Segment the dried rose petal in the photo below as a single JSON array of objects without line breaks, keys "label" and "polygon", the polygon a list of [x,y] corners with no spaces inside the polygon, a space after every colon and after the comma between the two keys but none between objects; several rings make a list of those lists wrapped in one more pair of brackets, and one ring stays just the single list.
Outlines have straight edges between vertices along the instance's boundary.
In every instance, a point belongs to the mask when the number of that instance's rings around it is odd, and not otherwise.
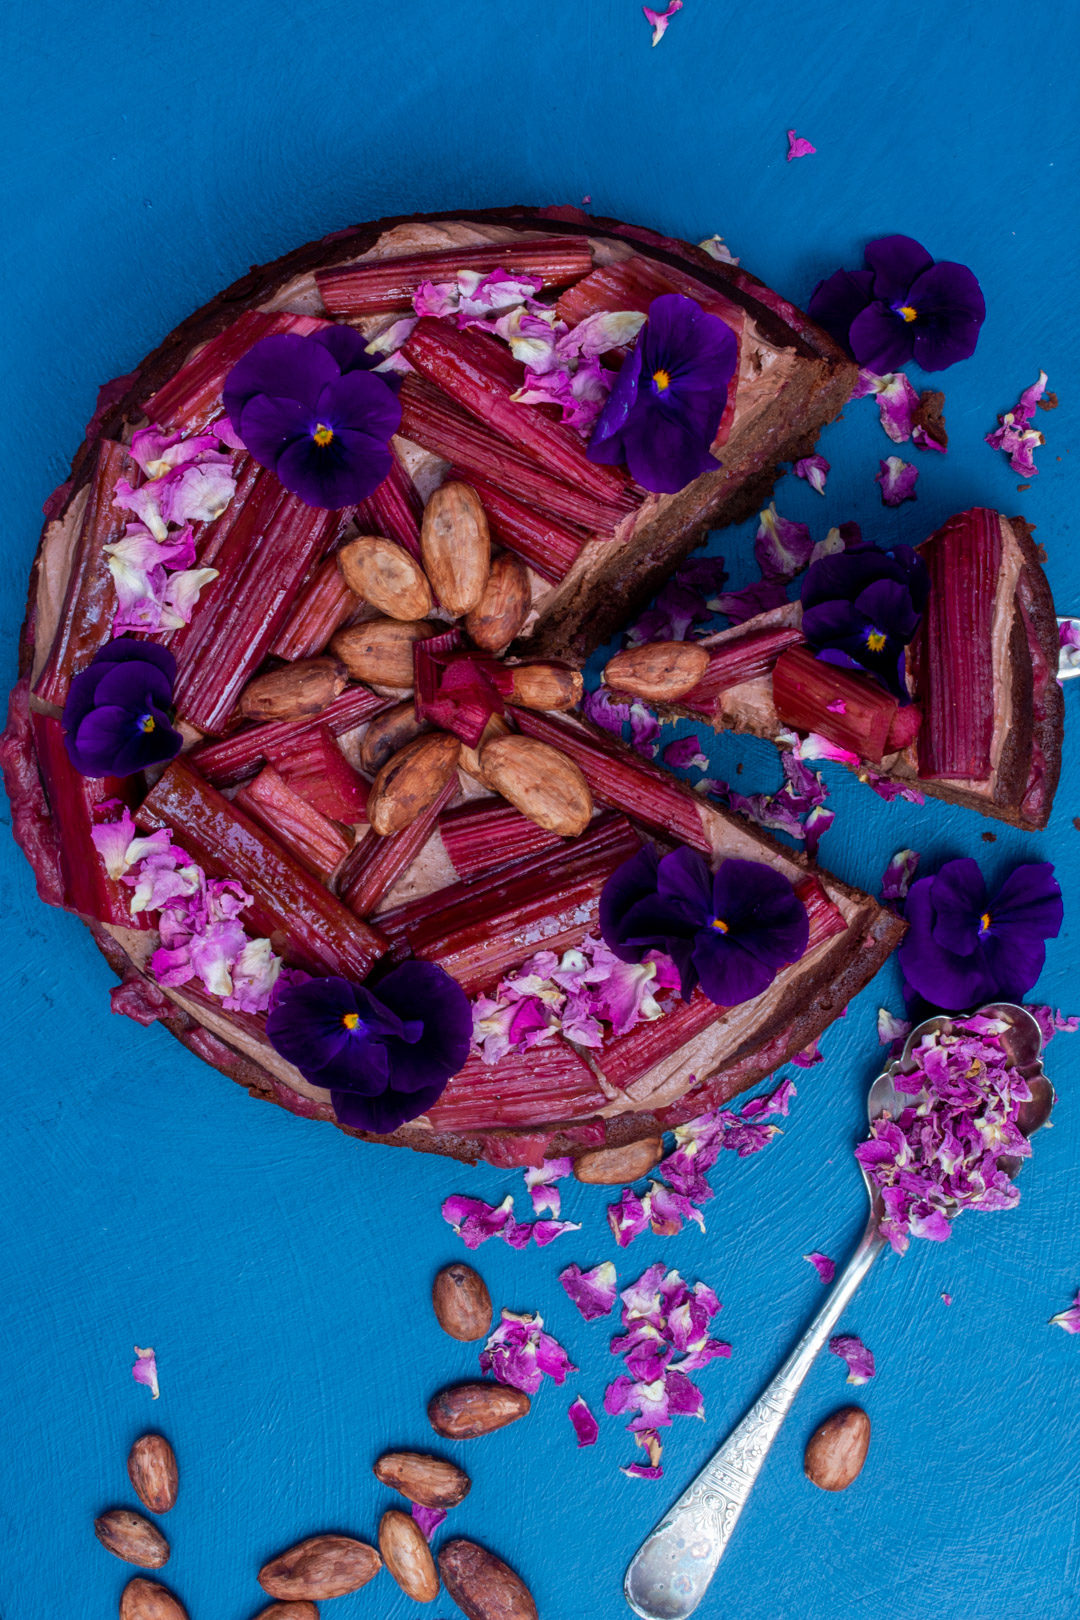
[{"label": "dried rose petal", "polygon": [[785,1116],[789,1114],[791,1100],[798,1094],[793,1080],[785,1077],[772,1092],[754,1097],[745,1102],[740,1110],[743,1121],[775,1114]]},{"label": "dried rose petal", "polygon": [[867,1382],[875,1373],[874,1356],[858,1337],[853,1335],[838,1335],[830,1339],[828,1348],[831,1352],[844,1360],[849,1368],[847,1382],[858,1385]]},{"label": "dried rose petal", "polygon": [[442,1215],[457,1235],[461,1236],[467,1247],[473,1249],[502,1231],[513,1219],[513,1198],[509,1193],[500,1206],[493,1206],[480,1199],[460,1194],[448,1196],[441,1206]]},{"label": "dried rose petal", "polygon": [[815,153],[817,149],[807,140],[797,136],[794,129],[788,129],[787,134],[788,144],[787,161],[791,161]]},{"label": "dried rose petal", "polygon": [[617,1203],[608,1206],[607,1213],[608,1221],[617,1244],[621,1247],[626,1247],[649,1226],[652,1194],[648,1191],[642,1199],[629,1187],[625,1187]]},{"label": "dried rose petal", "polygon": [[912,437],[914,420],[919,407],[919,395],[903,372],[879,375],[864,369],[859,371],[859,379],[852,397],[858,398],[873,394],[877,399],[881,424],[888,437],[896,443],[906,442]]},{"label": "dried rose petal", "polygon": [[805,479],[817,493],[824,495],[827,476],[830,470],[830,463],[821,455],[816,453],[795,461],[792,469],[795,476]]},{"label": "dried rose petal", "polygon": [[877,1030],[879,1042],[884,1045],[906,1039],[912,1027],[911,1022],[896,1017],[884,1008],[879,1008],[877,1018]]},{"label": "dried rose petal", "polygon": [[577,1307],[585,1321],[592,1321],[609,1314],[614,1306],[616,1294],[616,1269],[613,1262],[605,1261],[585,1273],[575,1264],[571,1264],[559,1274],[559,1281],[568,1296]]},{"label": "dried rose petal", "polygon": [[1023,391],[1017,403],[1011,410],[999,415],[999,427],[986,436],[985,442],[1008,455],[1012,469],[1023,476],[1030,478],[1039,472],[1033,460],[1033,451],[1045,442],[1044,434],[1029,427],[1038,402],[1046,390],[1047,374],[1040,370],[1037,382]]},{"label": "dried rose petal", "polygon": [[412,1516],[422,1531],[429,1543],[435,1531],[447,1516],[446,1510],[428,1507],[422,1504],[413,1502],[410,1507]]},{"label": "dried rose petal", "polygon": [[883,504],[894,507],[909,499],[915,499],[915,485],[919,476],[918,469],[912,464],[905,463],[900,457],[891,456],[879,463],[880,469],[874,480],[880,485]]},{"label": "dried rose petal", "polygon": [[822,1282],[827,1284],[832,1282],[835,1274],[835,1262],[823,1253],[819,1251],[813,1251],[803,1255],[803,1259],[809,1262],[815,1267]]},{"label": "dried rose petal", "polygon": [[538,1391],[546,1375],[557,1384],[562,1384],[570,1371],[577,1370],[556,1340],[543,1330],[543,1318],[537,1313],[515,1313],[503,1308],[499,1327],[490,1335],[480,1356],[480,1369],[493,1374],[497,1381],[517,1388],[531,1395]]},{"label": "dried rose petal", "polygon": [[952,1296],[947,1292],[942,1292],[940,1297],[945,1305],[948,1306],[952,1304]]},{"label": "dried rose petal", "polygon": [[545,1246],[559,1237],[571,1231],[580,1231],[581,1223],[553,1220],[540,1220],[532,1224],[533,1237],[537,1247]]},{"label": "dried rose petal", "polygon": [[151,1390],[152,1398],[157,1399],[160,1393],[155,1352],[153,1347],[141,1348],[135,1345],[134,1353],[137,1358],[132,1369],[132,1375],[135,1381],[145,1385]]},{"label": "dried rose petal", "polygon": [[[540,1215],[546,1211],[556,1218],[561,1214],[561,1194],[556,1182],[572,1173],[572,1161],[568,1156],[544,1161],[540,1167],[528,1167],[525,1171],[525,1182],[531,1196],[534,1212]],[[557,966],[557,962],[553,962],[552,967]]]},{"label": "dried rose petal", "polygon": [[905,899],[919,863],[919,853],[910,849],[901,849],[892,856],[884,871],[881,888],[881,898],[885,901],[896,901]]},{"label": "dried rose petal", "polygon": [[787,582],[808,566],[812,547],[809,526],[783,518],[777,512],[774,501],[759,513],[759,523],[754,546],[755,556],[765,580]]},{"label": "dried rose petal", "polygon": [[577,1438],[578,1449],[596,1444],[599,1434],[599,1424],[582,1396],[578,1395],[568,1409],[568,1414]]},{"label": "dried rose petal", "polygon": [[683,0],[671,0],[665,12],[658,12],[647,7],[643,6],[643,12],[653,31],[651,43],[653,47],[657,46],[663,37],[672,18],[683,6]]},{"label": "dried rose petal", "polygon": [[1067,1310],[1058,1313],[1049,1319],[1050,1325],[1057,1325],[1070,1334],[1080,1333],[1080,1291],[1078,1291],[1073,1303]]}]

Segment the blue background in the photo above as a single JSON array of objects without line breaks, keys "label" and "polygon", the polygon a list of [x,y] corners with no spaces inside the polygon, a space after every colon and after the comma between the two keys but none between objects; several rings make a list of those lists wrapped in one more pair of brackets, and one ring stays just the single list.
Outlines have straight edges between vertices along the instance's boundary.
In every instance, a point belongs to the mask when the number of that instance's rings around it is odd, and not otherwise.
[{"label": "blue background", "polygon": [[[962,0],[929,6],[687,2],[656,51],[635,0],[521,7],[412,0],[233,0],[229,7],[89,7],[71,0],[8,0],[0,27],[6,245],[0,276],[7,367],[0,405],[4,536],[0,560],[0,672],[8,682],[42,501],[64,474],[101,381],[131,368],[177,321],[243,270],[313,236],[381,213],[522,201],[580,203],[696,240],[718,230],[749,267],[796,300],[878,233],[904,231],[978,271],[990,310],[976,357],[945,376],[949,455],[918,455],[918,502],[885,512],[872,477],[889,446],[871,402],[856,403],[821,439],[833,469],[824,501],[789,477],[778,488],[780,511],[824,528],[852,517],[878,542],[919,541],[947,515],[977,500],[1035,521],[1060,611],[1080,608],[1075,518],[1077,9]],[[371,1537],[392,1499],[369,1471],[382,1448],[428,1443],[424,1404],[435,1387],[474,1370],[476,1352],[442,1336],[427,1304],[433,1270],[464,1252],[438,1214],[451,1190],[500,1199],[521,1177],[365,1146],[252,1101],[170,1039],[108,1014],[109,973],[77,921],[39,905],[23,857],[0,839],[2,1129],[0,1608],[5,1620],[111,1615],[128,1574],[93,1541],[93,1514],[131,1499],[123,1463],[132,1438],[156,1424],[174,1440],[183,1473],[167,1576],[196,1620],[244,1620],[259,1609],[258,1565],[299,1536],[334,1527]],[[701,1613],[762,1620],[1059,1620],[1080,1598],[1077,1341],[1046,1325],[1080,1285],[1080,1125],[1073,1084],[1080,1037],[1060,1036],[1049,1053],[1062,1104],[1025,1175],[1018,1212],[961,1221],[948,1244],[881,1260],[843,1322],[874,1349],[879,1374],[859,1395],[875,1426],[864,1475],[846,1495],[825,1496],[802,1477],[801,1450],[815,1423],[850,1395],[840,1361],[822,1356],[783,1430]],[[565,1407],[579,1389],[595,1409],[617,1366],[606,1351],[609,1324],[584,1325],[555,1283],[559,1268],[611,1256],[602,1191],[570,1184],[565,1211],[583,1230],[538,1253],[489,1244],[477,1258],[497,1304],[540,1310],[581,1368],[565,1389],[544,1388],[527,1422],[456,1451],[476,1482],[449,1528],[484,1539],[524,1573],[546,1618],[622,1616],[621,1571],[643,1535],[756,1393],[823,1294],[804,1251],[844,1256],[863,1220],[863,1190],[850,1155],[877,1060],[876,1007],[901,1005],[891,964],[824,1039],[825,1063],[804,1074],[785,1133],[757,1158],[718,1165],[707,1233],[639,1241],[617,1260],[623,1284],[657,1257],[717,1287],[734,1358],[705,1370],[706,1423],[679,1420],[669,1433],[659,1485],[621,1476],[635,1449],[615,1419],[592,1451],[575,1452]],[[1050,830],[1030,839],[963,812],[884,804],[828,766],[837,818],[821,857],[842,876],[875,888],[888,855],[910,843],[929,861],[968,851],[999,876],[1018,858],[1056,859],[1069,905],[1065,932],[1051,945],[1039,997],[1080,1011],[1075,975],[1078,758],[1071,744]],[[1029,492],[982,438],[1042,365],[1062,397]],[[767,745],[721,738],[713,768],[748,787],[776,785],[778,761]],[[326,1612],[391,1620],[417,1612],[385,1576]],[[157,1404],[129,1377],[133,1342],[157,1347],[163,1389]],[[722,539],[736,585],[751,577],[749,529]],[[819,151],[789,165],[784,131],[794,125]]]}]

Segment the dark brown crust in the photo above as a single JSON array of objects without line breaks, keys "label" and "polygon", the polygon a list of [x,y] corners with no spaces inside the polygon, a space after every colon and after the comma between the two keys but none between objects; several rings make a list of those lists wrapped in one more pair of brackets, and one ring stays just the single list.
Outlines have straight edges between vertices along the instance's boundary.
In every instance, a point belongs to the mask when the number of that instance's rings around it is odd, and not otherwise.
[{"label": "dark brown crust", "polygon": [[[761,285],[746,273],[718,264],[699,250],[614,221],[573,219],[516,208],[389,218],[338,233],[294,251],[269,266],[254,268],[175,329],[133,374],[106,385],[68,478],[46,505],[47,519],[60,517],[90,475],[96,440],[119,435],[127,418],[176,371],[191,348],[215,335],[245,307],[265,303],[282,284],[305,271],[358,256],[394,224],[451,218],[571,233],[624,235],[655,256],[685,266],[748,309],[770,342],[794,348],[809,364],[770,442],[761,446],[740,487],[733,489],[737,466],[701,480],[650,529],[644,528],[621,565],[603,573],[603,591],[613,602],[588,639],[595,644],[650,596],[712,523],[738,521],[767,498],[778,464],[810,449],[817,429],[840,409],[849,393],[855,370],[832,342],[800,315],[797,330],[756,295]],[[740,1052],[720,1083],[725,1098],[753,1084],[786,1058],[809,1045],[886,959],[902,932],[902,923],[864,896],[865,925],[840,936],[813,978],[792,986],[780,1017]],[[300,1114],[333,1122],[331,1110],[295,1093],[166,998],[137,972],[121,945],[96,923],[87,923],[96,943],[123,983],[114,993],[114,1007],[147,1022],[159,1021],[201,1059],[260,1097]],[[407,1125],[387,1139],[340,1127],[349,1135],[466,1160],[484,1157],[501,1164],[536,1162],[546,1154],[574,1154],[599,1145],[617,1146],[658,1131],[657,1117],[645,1112],[603,1121],[579,1121],[562,1129],[496,1129],[465,1133],[435,1133]],[[39,550],[31,572],[28,609],[20,640],[19,673],[25,677],[32,661]],[[32,744],[28,732],[17,749],[23,766],[33,767]],[[578,641],[566,630],[567,651],[578,650]]]}]

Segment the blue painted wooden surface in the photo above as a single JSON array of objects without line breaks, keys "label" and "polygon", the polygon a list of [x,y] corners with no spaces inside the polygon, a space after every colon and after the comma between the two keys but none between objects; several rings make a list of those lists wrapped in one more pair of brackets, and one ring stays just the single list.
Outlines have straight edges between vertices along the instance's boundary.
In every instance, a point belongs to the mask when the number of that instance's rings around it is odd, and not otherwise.
[{"label": "blue painted wooden surface", "polygon": [[[887,446],[870,402],[853,406],[820,444],[834,466],[825,501],[788,478],[777,492],[781,510],[815,526],[856,518],[880,542],[917,541],[950,512],[979,501],[1036,522],[1060,609],[1080,608],[1075,499],[1077,11],[970,0],[923,8],[688,1],[655,52],[635,0],[534,7],[234,0],[225,8],[112,7],[10,0],[0,21],[6,249],[0,271],[6,366],[0,410],[4,537],[0,560],[0,669],[7,684],[42,500],[62,476],[101,381],[129,368],[181,318],[244,269],[316,234],[382,213],[514,201],[574,201],[695,239],[719,230],[747,265],[796,300],[880,232],[906,231],[979,273],[990,310],[977,356],[946,377],[948,457],[919,456],[919,501],[885,513],[872,478]],[[3,1418],[0,1448],[0,1609],[6,1620],[111,1615],[127,1573],[93,1542],[92,1515],[131,1498],[123,1462],[132,1437],[155,1424],[174,1439],[183,1472],[167,1575],[197,1620],[243,1620],[259,1608],[256,1567],[299,1535],[333,1527],[371,1536],[390,1497],[369,1472],[382,1448],[427,1443],[424,1403],[435,1386],[474,1369],[476,1352],[443,1338],[426,1304],[432,1270],[463,1252],[438,1215],[451,1190],[500,1199],[521,1177],[366,1147],[258,1104],[157,1032],[108,1015],[109,973],[77,922],[37,904],[28,868],[6,837],[0,843],[5,1124],[0,1159]],[[1017,1213],[964,1219],[947,1245],[882,1259],[844,1322],[875,1350],[879,1375],[859,1394],[875,1425],[868,1465],[848,1494],[826,1497],[802,1478],[801,1448],[816,1422],[850,1395],[840,1361],[822,1357],[782,1433],[702,1613],[721,1620],[1065,1620],[1080,1597],[1077,1341],[1045,1325],[1080,1285],[1076,1042],[1061,1036],[1049,1057],[1062,1097],[1055,1130],[1040,1138]],[[757,1158],[720,1164],[706,1234],[641,1240],[618,1261],[623,1282],[657,1257],[717,1287],[734,1358],[705,1370],[706,1423],[679,1420],[669,1433],[660,1485],[624,1479],[634,1447],[615,1419],[592,1451],[575,1452],[565,1407],[579,1389],[596,1409],[614,1371],[606,1323],[584,1326],[555,1283],[560,1266],[610,1256],[602,1192],[572,1185],[566,1211],[583,1229],[549,1250],[516,1254],[493,1242],[478,1257],[497,1304],[539,1309],[582,1369],[564,1390],[544,1389],[528,1422],[459,1451],[476,1484],[451,1527],[491,1543],[525,1574],[547,1619],[622,1616],[621,1571],[642,1535],[752,1398],[822,1295],[805,1250],[844,1255],[864,1217],[851,1149],[877,1059],[875,1009],[900,1003],[891,965],[824,1040],[826,1063],[804,1075],[784,1136]],[[821,855],[841,875],[874,888],[889,854],[909,843],[931,859],[969,851],[999,874],[1019,857],[1057,860],[1070,907],[1041,984],[1042,998],[1080,1011],[1075,969],[1080,776],[1073,738],[1050,831],[1031,839],[943,807],[886,806],[830,768],[837,819]],[[1062,397],[1030,492],[981,438],[1042,365]],[[776,758],[765,745],[719,741],[715,769],[755,788],[776,783]],[[385,1578],[326,1612],[391,1620],[416,1612]],[[134,1342],[158,1348],[163,1392],[157,1404],[128,1374]],[[737,584],[750,577],[748,530],[722,541]],[[784,129],[812,139],[818,155],[788,165]]]}]

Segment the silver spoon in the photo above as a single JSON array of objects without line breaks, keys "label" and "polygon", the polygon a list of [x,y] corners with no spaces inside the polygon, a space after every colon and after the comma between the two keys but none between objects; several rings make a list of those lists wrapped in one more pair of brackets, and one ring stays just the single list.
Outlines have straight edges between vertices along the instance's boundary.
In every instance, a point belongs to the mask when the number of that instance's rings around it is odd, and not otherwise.
[{"label": "silver spoon", "polygon": [[[700,1604],[769,1450],[813,1362],[885,1243],[878,1229],[884,1210],[880,1195],[860,1163],[871,1206],[867,1226],[845,1269],[837,1278],[823,1306],[764,1392],[637,1552],[626,1573],[623,1591],[631,1608],[643,1620],[685,1620]],[[1017,1125],[1026,1137],[1046,1123],[1056,1096],[1041,1064],[1042,1034],[1036,1021],[1021,1005],[999,1003],[978,1008],[981,1015],[1002,1020],[1009,1026],[1001,1038],[1012,1063],[1029,1082],[1033,1099],[1021,1105]],[[894,1078],[901,1069],[909,1073],[915,1066],[910,1054],[925,1034],[948,1030],[954,1020],[942,1014],[918,1025],[909,1035],[902,1052],[872,1084],[868,1097],[869,1121],[898,1113]],[[997,1162],[1014,1179],[1024,1160],[1004,1156]]]}]

